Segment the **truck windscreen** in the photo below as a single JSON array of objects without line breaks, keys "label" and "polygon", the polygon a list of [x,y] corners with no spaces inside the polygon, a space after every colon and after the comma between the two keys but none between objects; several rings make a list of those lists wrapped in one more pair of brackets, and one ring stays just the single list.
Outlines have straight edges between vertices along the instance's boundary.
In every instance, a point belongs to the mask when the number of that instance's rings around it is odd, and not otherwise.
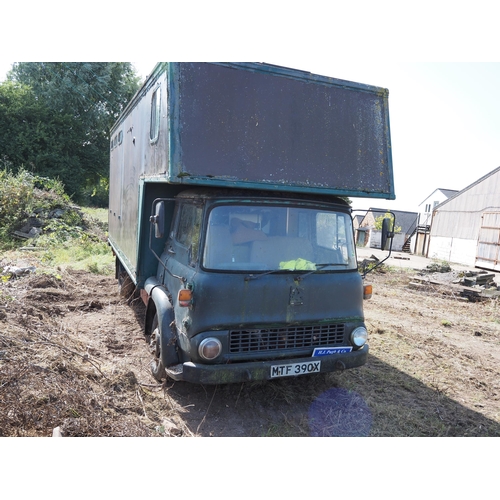
[{"label": "truck windscreen", "polygon": [[242,204],[219,206],[212,209],[209,215],[202,265],[205,269],[239,271],[314,271],[325,262],[333,265],[320,267],[325,271],[351,270],[357,268],[353,238],[352,221],[348,214],[329,210],[299,207]]}]

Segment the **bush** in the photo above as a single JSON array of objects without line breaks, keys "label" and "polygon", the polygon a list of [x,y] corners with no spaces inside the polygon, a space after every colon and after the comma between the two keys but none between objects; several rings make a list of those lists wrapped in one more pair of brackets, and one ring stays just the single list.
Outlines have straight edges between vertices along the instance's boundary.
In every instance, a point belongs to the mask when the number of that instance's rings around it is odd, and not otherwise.
[{"label": "bush", "polygon": [[26,235],[28,227],[34,224],[41,229],[41,233],[34,239],[29,240],[33,247],[41,251],[40,259],[45,263],[52,266],[59,265],[88,270],[94,273],[110,273],[114,271],[113,258],[107,242],[107,209],[89,209],[83,210],[73,204],[69,196],[65,194],[63,185],[58,181],[34,175],[24,170],[14,175],[9,169],[0,170],[0,249],[7,250],[26,244],[26,239],[15,239],[12,232],[20,230]]},{"label": "bush", "polygon": [[14,231],[20,229],[30,216],[68,206],[71,202],[70,198],[64,193],[64,186],[59,181],[34,175],[23,169],[14,174],[8,169],[2,169],[0,173],[0,248],[14,248],[18,240],[14,240],[12,235]]},{"label": "bush", "polygon": [[26,217],[26,213],[32,205],[33,201],[33,190],[34,188],[32,175],[25,171],[21,171],[15,176],[8,170],[0,170],[0,245],[7,245],[11,239],[11,234],[22,221]]}]

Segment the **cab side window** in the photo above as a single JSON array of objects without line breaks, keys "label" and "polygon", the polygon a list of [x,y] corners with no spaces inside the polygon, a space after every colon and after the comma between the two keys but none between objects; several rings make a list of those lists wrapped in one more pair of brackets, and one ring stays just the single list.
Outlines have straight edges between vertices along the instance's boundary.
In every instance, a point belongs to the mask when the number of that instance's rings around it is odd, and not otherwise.
[{"label": "cab side window", "polygon": [[188,256],[188,264],[194,267],[195,264],[198,258],[199,250],[202,209],[196,205],[184,203],[180,208],[178,218],[178,222],[175,237],[176,241],[183,247],[186,249]]}]

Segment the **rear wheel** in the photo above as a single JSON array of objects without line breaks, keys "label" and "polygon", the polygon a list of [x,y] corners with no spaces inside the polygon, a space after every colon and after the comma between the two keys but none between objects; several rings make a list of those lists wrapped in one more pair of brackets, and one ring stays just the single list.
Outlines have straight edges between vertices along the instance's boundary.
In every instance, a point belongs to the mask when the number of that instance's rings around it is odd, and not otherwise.
[{"label": "rear wheel", "polygon": [[117,275],[120,294],[122,297],[126,299],[129,304],[135,299],[138,295],[135,284],[126,271],[120,266]]},{"label": "rear wheel", "polygon": [[128,301],[132,297],[133,297],[135,290],[135,285],[131,279],[128,275],[125,272],[120,285],[120,295],[127,299]]}]

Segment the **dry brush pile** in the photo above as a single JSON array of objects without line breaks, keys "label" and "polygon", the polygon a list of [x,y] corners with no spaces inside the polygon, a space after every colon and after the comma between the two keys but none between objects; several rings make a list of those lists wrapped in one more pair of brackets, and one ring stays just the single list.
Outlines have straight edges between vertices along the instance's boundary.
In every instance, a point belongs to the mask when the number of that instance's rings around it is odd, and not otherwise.
[{"label": "dry brush pile", "polygon": [[[129,347],[120,338],[124,326],[120,316],[120,309],[129,307],[119,296],[111,278],[75,271],[65,271],[62,276],[35,274],[3,282],[0,294],[0,408],[0,436],[51,436],[54,428],[59,427],[64,436],[145,436],[154,434],[154,425],[146,418],[148,399],[157,400],[150,387],[140,384],[137,378],[138,370],[134,363],[120,363],[120,356],[134,358],[134,346],[142,350],[140,325],[126,325],[132,341]],[[116,317],[115,325],[110,327],[102,319],[102,313]]]}]

